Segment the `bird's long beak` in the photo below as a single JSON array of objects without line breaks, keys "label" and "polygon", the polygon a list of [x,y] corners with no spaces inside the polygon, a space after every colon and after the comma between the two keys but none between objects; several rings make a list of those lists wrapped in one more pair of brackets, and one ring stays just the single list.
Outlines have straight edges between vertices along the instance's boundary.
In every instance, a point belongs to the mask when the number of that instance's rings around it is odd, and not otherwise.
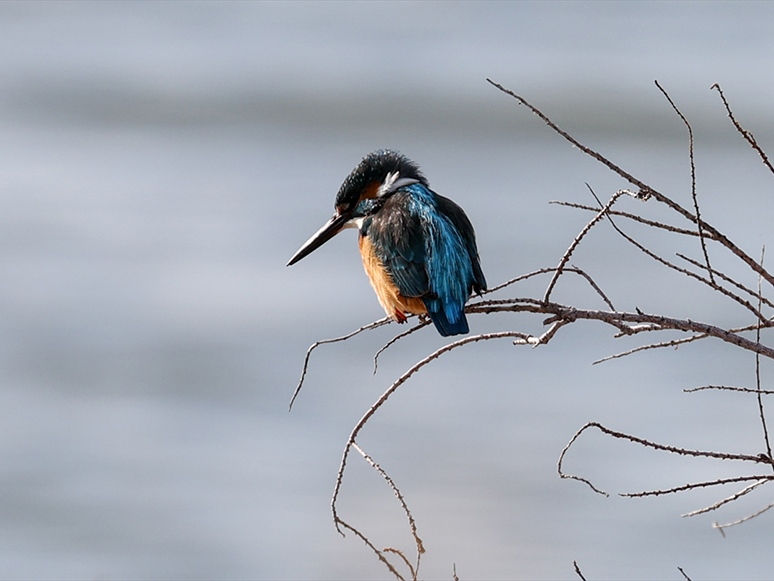
[{"label": "bird's long beak", "polygon": [[339,232],[346,227],[350,217],[346,214],[340,214],[337,212],[329,221],[308,240],[303,245],[293,256],[287,264],[287,266],[291,266],[314,251],[336,235]]}]

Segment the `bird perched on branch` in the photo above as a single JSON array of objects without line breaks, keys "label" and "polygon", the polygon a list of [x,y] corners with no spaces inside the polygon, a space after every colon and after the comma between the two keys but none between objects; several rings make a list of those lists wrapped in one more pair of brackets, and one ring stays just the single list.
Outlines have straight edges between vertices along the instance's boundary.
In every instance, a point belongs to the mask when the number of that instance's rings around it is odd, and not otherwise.
[{"label": "bird perched on branch", "polygon": [[406,314],[429,315],[442,337],[470,332],[463,307],[473,291],[479,293],[486,289],[486,281],[480,265],[473,226],[460,206],[433,191],[417,165],[396,151],[378,150],[366,156],[344,181],[336,197],[334,216],[299,249],[289,261],[288,266],[296,263],[346,228],[357,228],[359,232],[359,245],[364,267],[380,303],[389,317],[400,323],[406,322]]}]

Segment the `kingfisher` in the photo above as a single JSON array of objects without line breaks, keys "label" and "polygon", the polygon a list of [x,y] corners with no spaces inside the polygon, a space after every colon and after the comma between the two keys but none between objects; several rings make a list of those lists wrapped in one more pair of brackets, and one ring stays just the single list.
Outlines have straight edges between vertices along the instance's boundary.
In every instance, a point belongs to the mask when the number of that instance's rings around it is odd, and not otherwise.
[{"label": "kingfisher", "polygon": [[480,263],[473,226],[461,207],[451,200],[434,192],[416,164],[395,150],[377,150],[365,156],[344,181],[335,199],[335,214],[291,258],[287,266],[291,266],[311,253],[344,229],[357,228],[359,232],[359,247],[365,271],[381,305],[390,319],[404,324],[408,314],[428,315],[443,337],[469,333],[464,307],[472,292],[480,293],[486,289],[486,281]]}]

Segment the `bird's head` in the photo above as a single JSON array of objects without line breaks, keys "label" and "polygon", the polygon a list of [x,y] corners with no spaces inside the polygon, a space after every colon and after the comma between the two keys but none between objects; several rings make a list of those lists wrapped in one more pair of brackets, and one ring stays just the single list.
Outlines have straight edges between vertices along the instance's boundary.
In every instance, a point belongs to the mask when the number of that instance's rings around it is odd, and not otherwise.
[{"label": "bird's head", "polygon": [[378,211],[386,199],[402,187],[418,183],[428,186],[428,183],[416,164],[398,152],[391,150],[377,150],[367,155],[353,170],[341,186],[335,200],[335,212],[332,218],[299,249],[289,261],[288,266],[296,263],[332,238],[344,228],[360,228],[364,218]]}]

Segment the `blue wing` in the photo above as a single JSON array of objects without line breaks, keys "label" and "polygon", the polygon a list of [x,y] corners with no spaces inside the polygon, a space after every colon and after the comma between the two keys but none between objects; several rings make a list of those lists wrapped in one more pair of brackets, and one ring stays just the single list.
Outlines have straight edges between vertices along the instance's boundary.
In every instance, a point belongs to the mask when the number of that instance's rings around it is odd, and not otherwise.
[{"label": "blue wing", "polygon": [[370,239],[378,256],[403,296],[421,298],[440,334],[444,336],[467,333],[469,329],[464,312],[464,306],[472,291],[479,292],[487,287],[480,265],[472,226],[461,208],[451,201],[436,194],[418,183],[400,190],[386,200],[381,210],[371,217],[363,231]]}]

